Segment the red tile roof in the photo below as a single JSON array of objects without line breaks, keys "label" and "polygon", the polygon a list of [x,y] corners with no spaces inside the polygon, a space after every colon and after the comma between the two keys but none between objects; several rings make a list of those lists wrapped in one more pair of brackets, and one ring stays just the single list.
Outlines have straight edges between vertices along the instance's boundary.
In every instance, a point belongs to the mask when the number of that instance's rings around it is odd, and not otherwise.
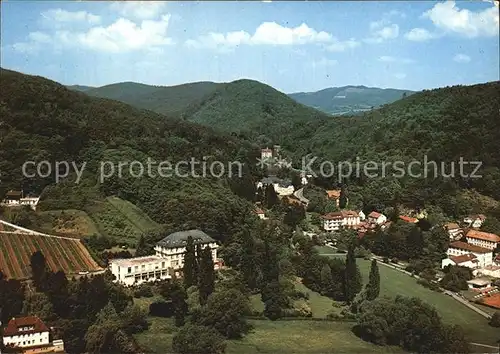
[{"label": "red tile roof", "polygon": [[328,196],[328,198],[333,199],[339,199],[341,191],[339,190],[327,190],[326,192]]},{"label": "red tile roof", "polygon": [[497,234],[483,232],[475,230],[471,230],[467,232],[466,237],[487,241],[499,243],[500,241],[500,236],[496,235]]},{"label": "red tile roof", "polygon": [[257,207],[255,211],[257,215],[258,214],[265,214],[263,210]]},{"label": "red tile roof", "polygon": [[458,256],[453,256],[449,257],[456,265],[463,263],[470,261],[474,262],[478,262],[477,257],[473,254],[469,253],[471,254],[467,254]]},{"label": "red tile roof", "polygon": [[[11,319],[8,324],[4,331],[4,336],[12,336],[20,334],[30,334],[35,333],[48,332],[49,328],[36,316],[29,316],[16,318]],[[34,329],[28,330],[22,330],[22,327],[31,327]]]},{"label": "red tile roof", "polygon": [[368,216],[368,217],[377,218],[381,216],[382,214],[375,211],[372,211]]},{"label": "red tile roof", "polygon": [[464,250],[466,250],[470,252],[481,253],[488,253],[493,252],[489,249],[469,244],[465,242],[460,241],[456,241],[449,244],[449,247]]},{"label": "red tile roof", "polygon": [[411,223],[417,223],[418,221],[418,219],[412,217],[404,216],[399,216],[400,219],[406,222]]}]

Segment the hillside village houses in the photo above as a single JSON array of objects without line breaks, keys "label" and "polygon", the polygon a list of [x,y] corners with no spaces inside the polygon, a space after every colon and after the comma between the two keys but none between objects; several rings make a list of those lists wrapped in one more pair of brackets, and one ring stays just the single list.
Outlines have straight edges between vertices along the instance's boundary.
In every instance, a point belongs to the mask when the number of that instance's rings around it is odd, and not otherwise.
[{"label": "hillside village houses", "polygon": [[25,205],[29,206],[34,210],[35,210],[40,198],[36,196],[24,196],[23,191],[17,191],[11,190],[7,192],[5,197],[1,204],[1,205],[9,207],[19,206],[23,206]]},{"label": "hillside village houses", "polygon": [[354,228],[359,225],[361,221],[358,212],[348,210],[344,210],[344,211],[328,213],[320,217],[323,219],[323,229],[326,231],[337,231],[343,228]]},{"label": "hillside village houses", "polygon": [[51,340],[51,334],[50,330],[41,319],[36,316],[27,316],[25,317],[12,318],[8,323],[3,332],[3,344],[7,347],[16,348],[16,352],[20,352],[25,354],[44,353],[64,353],[64,342],[61,340]]},{"label": "hillside village houses", "polygon": [[495,250],[500,244],[500,237],[492,233],[483,232],[475,230],[469,230],[465,236],[468,243],[485,248],[492,250]]},{"label": "hillside village houses", "polygon": [[466,226],[469,227],[476,228],[480,228],[486,219],[485,215],[481,214],[477,214],[479,215],[474,215],[466,217],[463,221]]},{"label": "hillside village houses", "polygon": [[337,190],[328,190],[326,191],[328,199],[329,199],[335,202],[337,207],[339,207],[341,190],[339,189]]},{"label": "hillside village houses", "polygon": [[262,181],[257,182],[256,187],[264,189],[269,185],[273,185],[275,192],[280,196],[286,196],[291,195],[295,191],[294,187],[291,182],[292,181],[287,180],[283,180],[279,178],[274,176],[265,177],[260,180]]},{"label": "hillside village houses", "polygon": [[448,232],[449,237],[451,241],[460,240],[463,235],[463,231],[459,226],[458,224],[454,223],[448,223],[444,225],[445,230]]},{"label": "hillside village houses", "polygon": [[[456,264],[457,259],[452,257],[460,256],[465,255],[472,255],[476,257],[477,262],[472,261],[472,256],[469,256],[471,261],[475,266],[469,268],[483,268],[489,266],[493,264],[493,251],[489,249],[478,246],[472,245],[468,243],[460,241],[451,242],[447,251],[448,258],[442,260],[442,268],[450,264]],[[466,258],[457,260],[461,262]]]},{"label": "hillside village houses", "polygon": [[383,214],[379,213],[375,211],[372,211],[368,216],[368,222],[371,223],[378,225],[381,225],[387,222],[387,217]]},{"label": "hillside village houses", "polygon": [[265,213],[261,208],[257,207],[256,208],[255,212],[259,218],[263,220],[267,219],[267,216],[266,218]]},{"label": "hillside village houses", "polygon": [[172,233],[157,243],[154,249],[155,255],[125,259],[116,259],[110,260],[109,268],[115,277],[115,281],[127,286],[138,285],[145,282],[149,282],[171,278],[173,274],[179,275],[181,270],[184,265],[184,255],[186,251],[186,244],[189,236],[191,236],[195,245],[201,244],[203,249],[208,246],[211,250],[215,269],[219,269],[222,265],[222,261],[217,258],[217,252],[218,246],[215,240],[200,230],[190,230]]}]

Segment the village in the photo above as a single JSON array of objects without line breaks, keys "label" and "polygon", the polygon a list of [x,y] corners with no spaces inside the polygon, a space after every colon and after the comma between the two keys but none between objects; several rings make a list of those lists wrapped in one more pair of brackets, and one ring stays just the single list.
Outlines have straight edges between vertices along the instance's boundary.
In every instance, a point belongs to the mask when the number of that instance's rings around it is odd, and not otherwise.
[{"label": "village", "polygon": [[[449,245],[444,259],[432,282],[439,284],[444,275],[443,270],[451,266],[465,267],[471,270],[473,277],[467,281],[468,291],[453,292],[447,290],[443,291],[456,300],[458,306],[466,306],[488,319],[491,315],[475,305],[480,301],[481,305],[500,310],[500,236],[480,230],[486,218],[483,214],[469,216],[456,222],[448,222],[441,226],[449,235]],[[184,258],[189,244],[196,246],[196,257],[202,249],[208,248],[215,272],[227,268],[218,253],[219,243],[200,229],[191,229],[172,233],[156,243],[153,254],[124,258],[110,259],[106,269],[80,269],[77,276],[99,274],[106,270],[112,274],[115,283],[128,288],[137,288],[143,284],[169,281],[183,276]],[[346,252],[337,246],[342,234],[346,230],[351,230],[361,239],[375,235],[380,230],[389,230],[394,221],[379,211],[373,210],[366,213],[361,210],[352,210],[340,207],[344,191],[340,189],[325,190],[325,197],[337,210],[321,215],[319,227],[302,230],[304,234],[317,242],[319,246],[329,248],[332,255]],[[64,342],[60,339],[54,339],[48,327],[38,316],[29,316],[14,318],[7,323],[3,335],[3,341],[6,346],[14,346],[22,348],[22,353],[64,353]],[[291,179],[269,175],[256,182],[256,190],[272,189],[282,204],[301,209],[306,213],[309,201],[303,194],[304,187],[312,183],[311,176],[299,171],[299,185],[294,186]],[[5,208],[14,208],[27,207],[35,211],[41,196],[24,196],[23,191],[9,190],[1,204]],[[279,145],[261,150],[261,158],[278,171],[289,167],[289,161],[281,157]],[[409,276],[419,278],[416,274],[407,271],[407,263],[372,254],[368,257]],[[49,238],[55,237],[2,221],[0,230],[19,235],[38,235]],[[424,211],[420,210],[411,215],[398,215],[400,222],[407,224],[417,224],[426,216]],[[255,205],[255,215],[263,221],[270,219],[270,212],[263,203],[258,201]]]},{"label": "village", "polygon": [[[449,245],[446,251],[446,257],[441,262],[441,269],[437,272],[434,281],[437,285],[443,278],[444,274],[442,270],[449,266],[456,266],[468,268],[472,271],[472,279],[466,281],[470,290],[455,294],[460,297],[459,302],[463,299],[472,303],[481,299],[481,303],[495,309],[500,309],[500,236],[492,233],[481,231],[481,227],[486,219],[486,215],[479,214],[468,216],[456,222],[449,222],[440,226],[449,234]],[[338,252],[336,245],[339,232],[346,229],[355,231],[360,239],[368,235],[375,233],[376,229],[385,230],[389,228],[393,222],[385,215],[378,211],[374,210],[366,214],[361,210],[355,210],[343,209],[321,215],[321,230],[304,230],[307,235],[317,238],[321,236],[322,244],[331,247],[333,253]],[[265,177],[257,183],[257,188],[265,188],[269,185],[273,186],[276,193],[285,204],[300,205],[306,209],[309,201],[303,195],[303,188],[312,177],[300,171],[301,185],[300,189],[295,189],[290,179],[281,179],[275,176]],[[269,162],[272,166],[274,161],[283,161],[278,145],[272,149],[265,147],[261,152],[261,160]],[[416,210],[413,215],[397,215],[402,222],[410,224],[418,224],[420,220],[425,219],[425,210]],[[334,189],[325,191],[328,199],[339,208],[342,189]],[[266,213],[262,208],[262,204],[257,204],[255,213],[262,219],[267,219]],[[397,260],[394,267],[403,271],[407,264]],[[282,165],[273,164],[276,168],[281,169]],[[381,261],[382,257],[372,256]],[[390,263],[386,258],[385,263]]]}]

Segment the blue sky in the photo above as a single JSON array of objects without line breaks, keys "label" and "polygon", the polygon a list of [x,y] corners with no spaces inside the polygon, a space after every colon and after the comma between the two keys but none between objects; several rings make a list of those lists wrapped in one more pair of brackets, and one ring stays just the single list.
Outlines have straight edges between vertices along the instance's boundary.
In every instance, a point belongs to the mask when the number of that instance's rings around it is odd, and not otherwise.
[{"label": "blue sky", "polygon": [[197,81],[225,82],[243,78],[259,80],[284,92],[313,91],[332,86],[355,85],[402,88],[417,90],[459,84],[469,84],[499,80],[499,56],[498,3],[485,1],[467,2],[388,1],[384,2],[292,2],[270,1],[238,2],[116,2],[14,1],[1,2],[2,67],[47,77],[64,84],[99,86],[117,82],[132,81],[158,85],[172,85]]}]

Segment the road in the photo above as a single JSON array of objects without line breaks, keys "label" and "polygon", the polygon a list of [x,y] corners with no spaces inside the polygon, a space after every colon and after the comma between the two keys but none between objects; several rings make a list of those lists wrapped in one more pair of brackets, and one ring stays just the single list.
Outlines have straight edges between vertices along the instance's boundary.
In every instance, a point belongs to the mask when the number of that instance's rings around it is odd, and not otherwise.
[{"label": "road", "polygon": [[303,188],[301,188],[294,192],[294,196],[300,200],[303,203],[307,206],[309,204],[309,200],[303,196]]}]

